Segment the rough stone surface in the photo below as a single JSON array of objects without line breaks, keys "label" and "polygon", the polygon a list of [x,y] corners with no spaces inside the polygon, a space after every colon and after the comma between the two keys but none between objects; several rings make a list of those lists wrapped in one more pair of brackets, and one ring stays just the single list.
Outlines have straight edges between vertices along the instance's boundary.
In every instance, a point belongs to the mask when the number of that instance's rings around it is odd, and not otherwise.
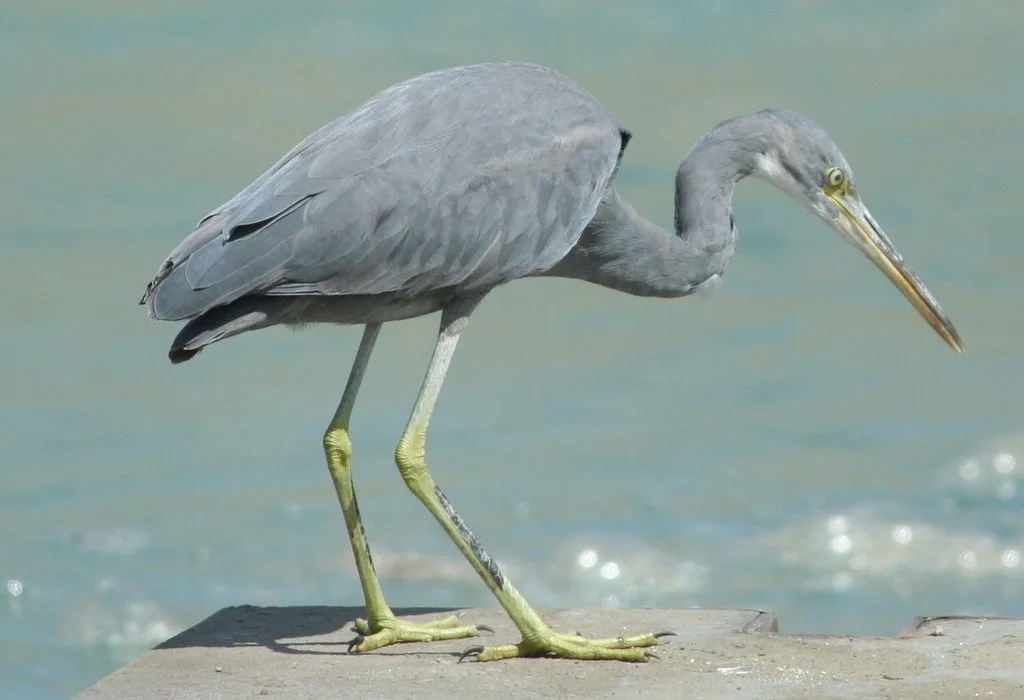
[{"label": "rough stone surface", "polygon": [[404,610],[398,614],[424,620],[454,612],[469,622],[489,625],[496,631],[477,640],[398,645],[367,654],[346,654],[352,620],[363,613],[359,608],[315,607],[265,608],[243,606],[224,609],[82,692],[78,698],[225,698],[265,696],[288,698],[411,698],[456,700],[484,698],[818,698],[1024,698],[1024,619],[932,618],[917,620],[896,638],[780,635],[773,614],[743,610],[552,610],[543,615],[557,631],[577,631],[587,636],[616,636],[671,629],[679,633],[657,649],[658,659],[645,664],[526,659],[487,663],[457,662],[458,654],[470,645],[516,641],[519,635],[500,609]]}]

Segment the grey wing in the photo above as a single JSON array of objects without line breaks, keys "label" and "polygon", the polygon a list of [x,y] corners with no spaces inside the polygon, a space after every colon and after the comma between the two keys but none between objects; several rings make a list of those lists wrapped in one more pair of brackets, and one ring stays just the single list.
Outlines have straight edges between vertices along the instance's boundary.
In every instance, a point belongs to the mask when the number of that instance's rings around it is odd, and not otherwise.
[{"label": "grey wing", "polygon": [[[615,173],[627,136],[623,128],[573,83],[549,71],[518,81],[529,94],[516,95],[515,85],[498,94],[485,79],[460,86],[451,76],[432,94],[414,81],[394,87],[351,115],[324,127],[294,149],[242,193],[207,217],[167,260],[146,294],[153,317],[172,320],[189,318],[249,294],[392,294],[409,297],[431,290],[476,291],[550,269],[569,252],[594,214]],[[546,90],[535,109],[522,102]]]}]

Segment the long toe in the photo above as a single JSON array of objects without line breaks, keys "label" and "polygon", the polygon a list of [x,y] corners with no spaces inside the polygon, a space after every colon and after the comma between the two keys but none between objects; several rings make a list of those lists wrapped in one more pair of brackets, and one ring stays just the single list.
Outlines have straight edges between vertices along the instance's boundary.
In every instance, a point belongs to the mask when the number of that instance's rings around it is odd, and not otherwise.
[{"label": "long toe", "polygon": [[358,636],[350,642],[348,648],[348,652],[364,652],[376,650],[397,643],[438,641],[473,637],[478,635],[481,628],[473,625],[465,625],[458,617],[452,616],[443,619],[422,623],[413,622],[399,618],[388,618],[371,623],[361,619],[356,621],[354,626]]},{"label": "long toe", "polygon": [[646,662],[655,657],[647,647],[658,646],[664,633],[600,639],[588,639],[580,636],[550,632],[537,638],[525,639],[517,644],[487,647],[473,647],[465,651],[459,660],[492,661],[513,658],[544,656],[580,660],[613,660],[633,662]]}]

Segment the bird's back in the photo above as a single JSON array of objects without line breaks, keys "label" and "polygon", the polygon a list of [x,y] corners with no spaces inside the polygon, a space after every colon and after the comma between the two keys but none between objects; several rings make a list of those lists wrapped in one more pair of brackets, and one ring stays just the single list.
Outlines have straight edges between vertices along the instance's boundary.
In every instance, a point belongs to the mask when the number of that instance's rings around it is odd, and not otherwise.
[{"label": "bird's back", "polygon": [[600,103],[571,80],[550,69],[518,62],[452,68],[430,73],[393,86],[349,114],[320,128],[230,201],[209,214],[171,254],[145,292],[153,317],[172,320],[193,317],[248,295],[386,295],[409,298],[442,289],[469,293],[549,269],[569,251],[596,210],[612,178],[628,134]]}]

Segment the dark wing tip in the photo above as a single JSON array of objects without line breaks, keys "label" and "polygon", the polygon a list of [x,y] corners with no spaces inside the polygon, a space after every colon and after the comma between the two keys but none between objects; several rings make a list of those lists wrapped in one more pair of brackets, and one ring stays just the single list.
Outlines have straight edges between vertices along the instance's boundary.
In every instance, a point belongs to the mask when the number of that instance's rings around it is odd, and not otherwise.
[{"label": "dark wing tip", "polygon": [[174,347],[172,346],[168,353],[169,360],[173,364],[179,364],[191,359],[201,351],[201,349],[186,349]]}]

